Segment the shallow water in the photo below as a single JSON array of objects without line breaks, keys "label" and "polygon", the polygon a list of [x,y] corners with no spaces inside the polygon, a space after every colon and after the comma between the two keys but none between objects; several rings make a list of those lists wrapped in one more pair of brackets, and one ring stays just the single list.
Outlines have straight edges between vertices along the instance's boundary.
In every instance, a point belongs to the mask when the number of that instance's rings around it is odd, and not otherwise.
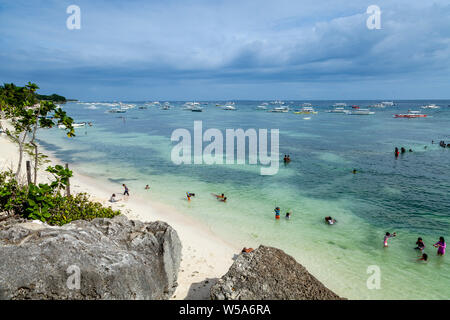
[{"label": "shallow water", "polygon": [[[443,149],[430,141],[450,140],[450,101],[432,101],[442,108],[438,110],[422,110],[430,116],[422,119],[393,119],[393,114],[417,108],[429,101],[401,101],[398,106],[375,110],[375,116],[357,116],[326,113],[333,101],[312,101],[319,113],[315,115],[277,114],[254,110],[261,102],[236,102],[237,111],[225,111],[210,103],[202,113],[183,111],[180,102],[173,102],[174,108],[166,111],[152,106],[145,110],[134,108],[123,114],[105,113],[109,106],[96,105],[96,110],[85,104],[69,103],[63,108],[78,121],[93,121],[95,126],[77,129],[77,137],[67,139],[62,130],[52,129],[40,133],[41,143],[82,172],[117,184],[126,183],[132,191],[176,207],[184,214],[192,215],[206,224],[215,232],[234,242],[254,247],[261,243],[278,247],[292,255],[319,279],[340,295],[354,299],[450,299],[450,265],[448,257],[437,257],[433,245],[440,236],[449,237],[450,223],[450,149]],[[278,174],[271,176],[261,176],[259,165],[174,165],[170,156],[173,143],[169,140],[175,128],[193,129],[193,120],[203,120],[203,129],[280,128],[280,161],[284,154],[290,154],[292,162],[286,166],[281,162]],[[375,264],[381,269],[381,289],[367,289],[367,267]],[[427,263],[416,263],[415,241],[419,235],[424,239],[429,259]],[[280,206],[283,213],[293,210],[292,220],[275,221],[273,212],[274,206]],[[398,237],[389,240],[390,247],[382,248],[383,233],[397,231]],[[414,150],[395,159],[393,152],[395,146]],[[226,204],[216,201],[211,193],[225,193],[229,200]],[[323,218],[328,215],[335,217],[339,222],[333,226],[324,225]],[[190,203],[185,200],[185,191],[195,192],[196,196]],[[370,101],[350,101],[363,106],[374,103]],[[142,190],[147,183],[152,187],[150,191]],[[355,167],[359,172],[355,175],[351,173]]]}]

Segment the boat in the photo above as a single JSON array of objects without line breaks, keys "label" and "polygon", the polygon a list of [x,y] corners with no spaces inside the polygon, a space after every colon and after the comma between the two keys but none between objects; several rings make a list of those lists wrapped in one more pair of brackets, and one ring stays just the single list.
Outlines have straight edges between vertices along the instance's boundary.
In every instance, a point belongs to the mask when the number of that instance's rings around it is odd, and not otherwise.
[{"label": "boat", "polygon": [[203,110],[203,108],[198,106],[196,106],[192,108],[191,111],[194,112],[202,112]]},{"label": "boat", "polygon": [[107,111],[110,113],[126,113],[126,110],[119,108],[113,108]]},{"label": "boat", "polygon": [[378,103],[371,105],[368,107],[375,108],[385,108],[386,106],[385,104],[381,103]]},{"label": "boat", "polygon": [[422,109],[439,109],[440,107],[434,104],[431,104],[427,105],[421,106]]},{"label": "boat", "polygon": [[281,113],[285,113],[289,112],[289,107],[285,106],[279,106],[281,107],[276,107],[273,109],[268,111],[268,112]]},{"label": "boat", "polygon": [[267,110],[267,106],[265,105],[260,105],[255,108],[258,110]]},{"label": "boat", "polygon": [[310,117],[304,117],[303,120],[310,120],[312,118]]},{"label": "boat", "polygon": [[318,112],[313,109],[314,108],[307,106],[309,107],[304,107],[299,111],[295,111],[294,114],[317,114]]},{"label": "boat", "polygon": [[336,103],[331,106],[336,108],[337,107],[345,107],[348,105],[345,103]]},{"label": "boat", "polygon": [[144,105],[145,106],[140,106],[137,108],[143,110],[144,109],[148,109],[148,107]]},{"label": "boat", "polygon": [[[84,127],[86,126],[86,122],[81,122],[83,123],[73,123],[72,126],[73,128],[77,128]],[[61,124],[57,126],[59,127],[58,128],[62,129],[66,129],[66,126],[62,124]]]},{"label": "boat", "polygon": [[226,105],[222,107],[222,109],[227,110],[235,111],[237,109],[233,106],[235,105],[233,105],[229,104],[231,105]]},{"label": "boat", "polygon": [[408,110],[408,113],[406,114],[396,114],[395,113],[394,118],[423,118],[428,116],[426,114],[422,114],[421,111],[418,111]]},{"label": "boat", "polygon": [[350,112],[347,113],[350,115],[371,115],[376,113],[372,111],[371,111],[368,109],[358,109],[354,110]]},{"label": "boat", "polygon": [[392,101],[384,101],[380,103],[383,105],[386,106],[393,106],[396,104]]},{"label": "boat", "polygon": [[329,113],[333,113],[346,114],[350,112],[351,111],[347,110],[343,107],[335,107],[334,109],[328,110]]},{"label": "boat", "polygon": [[195,108],[199,108],[201,105],[200,103],[196,102],[186,102],[183,106],[183,110],[191,110]]}]

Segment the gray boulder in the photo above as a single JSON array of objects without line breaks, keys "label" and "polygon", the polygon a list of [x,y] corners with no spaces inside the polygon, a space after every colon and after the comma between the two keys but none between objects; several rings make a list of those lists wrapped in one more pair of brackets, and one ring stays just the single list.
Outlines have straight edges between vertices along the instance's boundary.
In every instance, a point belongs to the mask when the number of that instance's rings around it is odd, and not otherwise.
[{"label": "gray boulder", "polygon": [[293,258],[279,249],[264,246],[260,246],[259,248],[249,253],[241,253],[237,258],[229,270],[211,289],[211,299],[216,300],[337,300],[341,298],[326,287]]},{"label": "gray boulder", "polygon": [[122,214],[111,219],[95,219],[91,221],[75,221],[61,227],[55,227],[31,222],[0,226],[0,299],[169,299],[177,285],[177,276],[181,258],[181,245],[177,232],[167,224],[159,221],[148,223],[129,220]]}]

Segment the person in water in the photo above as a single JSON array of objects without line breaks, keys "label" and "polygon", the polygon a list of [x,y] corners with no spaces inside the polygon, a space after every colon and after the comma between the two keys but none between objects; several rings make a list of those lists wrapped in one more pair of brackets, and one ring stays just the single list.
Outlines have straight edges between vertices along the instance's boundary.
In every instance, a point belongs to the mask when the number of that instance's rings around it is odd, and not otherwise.
[{"label": "person in water", "polygon": [[329,224],[330,225],[332,225],[337,222],[337,221],[330,216],[326,216],[328,217],[325,217],[325,222]]},{"label": "person in water", "polygon": [[223,197],[225,198],[218,198],[218,200],[222,202],[226,202],[227,198],[228,197]]},{"label": "person in water", "polygon": [[289,154],[287,157],[287,162],[289,163],[291,161],[290,156]]},{"label": "person in water", "polygon": [[289,210],[286,214],[285,218],[289,220],[291,217],[291,213]]},{"label": "person in water", "polygon": [[112,203],[119,201],[121,200],[119,199],[117,199],[115,194],[112,194],[111,198],[108,200]]},{"label": "person in water", "polygon": [[417,247],[414,249],[421,250],[423,253],[424,248],[425,250],[425,245],[422,238],[420,237],[419,237],[416,243]]},{"label": "person in water", "polygon": [[395,157],[398,157],[399,155],[399,151],[397,147],[395,149]]},{"label": "person in water", "polygon": [[224,194],[222,193],[221,195],[215,194],[213,194],[218,200],[221,199],[225,198]]},{"label": "person in water", "polygon": [[278,219],[276,220],[280,219],[280,209],[281,208],[277,207],[274,209],[275,213],[275,219]]},{"label": "person in water", "polygon": [[406,150],[403,146],[401,149],[401,152],[402,154],[406,152]]},{"label": "person in water", "polygon": [[122,186],[124,187],[124,191],[123,195],[125,195],[129,196],[129,191],[128,187],[124,184]]},{"label": "person in water", "polygon": [[442,256],[445,255],[445,251],[446,245],[444,237],[440,237],[438,242],[432,246],[439,248],[438,249],[437,254],[438,255]]},{"label": "person in water", "polygon": [[191,199],[191,197],[195,196],[195,193],[192,193],[186,192],[187,200],[190,201]]},{"label": "person in water", "polygon": [[149,190],[150,188],[148,184],[145,186],[145,190]]},{"label": "person in water", "polygon": [[388,239],[392,237],[396,237],[396,233],[395,231],[392,235],[388,232],[387,231],[384,237],[384,247],[388,247]]},{"label": "person in water", "polygon": [[353,169],[352,173],[355,174],[357,173],[357,170],[355,169]]},{"label": "person in water", "polygon": [[425,253],[421,254],[423,255],[417,260],[420,261],[427,261],[428,259],[428,255]]}]

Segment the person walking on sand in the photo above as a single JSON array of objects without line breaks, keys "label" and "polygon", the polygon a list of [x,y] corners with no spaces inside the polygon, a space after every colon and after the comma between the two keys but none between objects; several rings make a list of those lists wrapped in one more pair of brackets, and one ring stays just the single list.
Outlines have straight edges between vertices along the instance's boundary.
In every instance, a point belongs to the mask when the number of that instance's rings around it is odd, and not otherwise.
[{"label": "person walking on sand", "polygon": [[123,195],[129,196],[129,191],[128,187],[124,184],[122,186],[124,187],[124,191]]},{"label": "person walking on sand", "polygon": [[432,246],[439,248],[438,249],[437,254],[438,255],[442,256],[445,255],[445,251],[446,245],[444,237],[440,237],[438,242]]}]

